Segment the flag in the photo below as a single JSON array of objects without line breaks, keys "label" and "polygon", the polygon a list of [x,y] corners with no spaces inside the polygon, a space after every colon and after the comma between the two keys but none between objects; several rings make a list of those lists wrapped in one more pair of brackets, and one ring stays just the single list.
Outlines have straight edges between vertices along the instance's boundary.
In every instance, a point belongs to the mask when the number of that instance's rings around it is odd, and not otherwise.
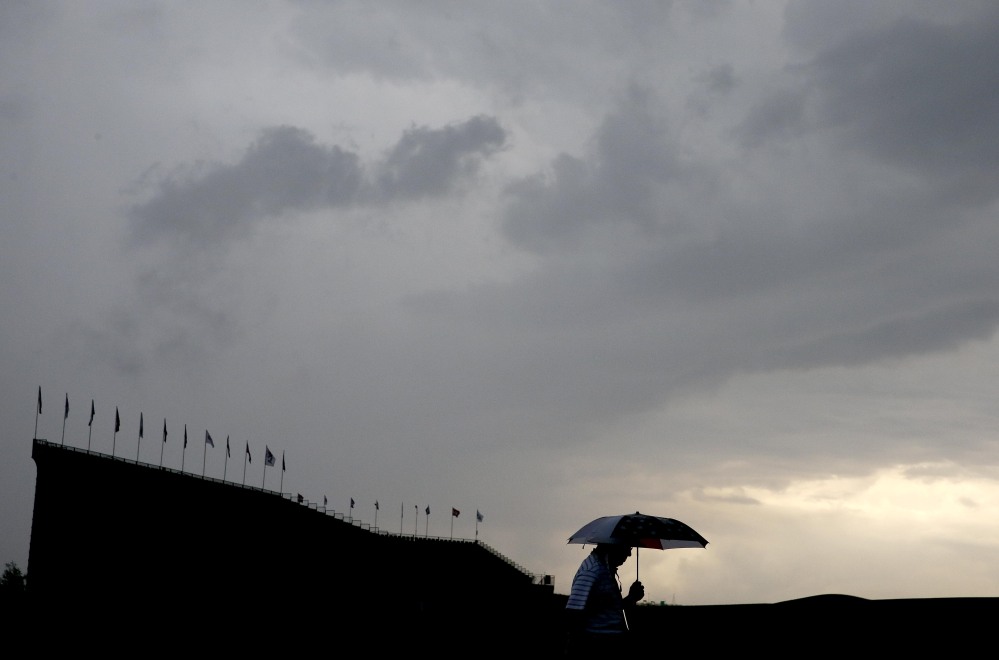
[{"label": "flag", "polygon": [[285,458],[285,454],[283,450],[282,455],[282,472],[286,471]]},{"label": "flag", "polygon": [[167,440],[167,434],[168,436],[167,429],[166,421],[164,418],[163,429],[163,442],[165,443]]},{"label": "flag", "polygon": [[117,406],[116,408],[115,427],[114,429],[116,434],[120,429],[120,418]]},{"label": "flag", "polygon": [[248,462],[252,463],[252,457],[249,451],[248,445],[248,441],[245,450],[245,454]]},{"label": "flag", "polygon": [[139,437],[142,438],[143,436],[143,416],[141,412],[140,413],[140,420]]},{"label": "flag", "polygon": [[206,428],[205,438],[205,442],[206,444],[212,446],[214,449],[214,442],[207,429]]},{"label": "flag", "polygon": [[460,515],[460,511],[453,507],[452,508],[452,515],[453,517],[457,517]]},{"label": "flag", "polygon": [[374,505],[377,512],[378,509],[379,511],[379,504],[377,500],[376,500]]},{"label": "flag", "polygon": [[42,397],[40,385],[38,389],[37,409],[37,413],[40,414],[42,413]]},{"label": "flag", "polygon": [[324,494],[324,507],[327,506],[327,498]]},{"label": "flag", "polygon": [[482,514],[477,510],[476,514],[476,518],[478,522],[482,522],[484,518]]},{"label": "flag", "polygon": [[64,419],[68,418],[69,409],[68,394],[68,392],[66,395],[65,404]]},{"label": "flag", "polygon": [[430,511],[430,509],[429,504],[426,508],[426,513],[429,517]]},{"label": "flag", "polygon": [[92,426],[93,418],[94,420],[95,411],[94,402],[92,398],[92,404],[89,422],[88,421],[88,426]]},{"label": "flag", "polygon": [[350,507],[351,509],[354,508],[355,504],[355,502],[353,498],[351,498],[350,501]]},{"label": "flag", "polygon": [[267,446],[265,444],[265,466],[273,466],[275,463],[275,458]]},{"label": "flag", "polygon": [[184,438],[183,447],[186,449],[188,442],[186,423],[184,426]]},{"label": "flag", "polygon": [[301,494],[297,494],[297,502],[299,503],[303,503],[304,498],[303,497]]},{"label": "flag", "polygon": [[227,436],[226,446],[227,458],[231,457],[230,447],[229,436]]}]

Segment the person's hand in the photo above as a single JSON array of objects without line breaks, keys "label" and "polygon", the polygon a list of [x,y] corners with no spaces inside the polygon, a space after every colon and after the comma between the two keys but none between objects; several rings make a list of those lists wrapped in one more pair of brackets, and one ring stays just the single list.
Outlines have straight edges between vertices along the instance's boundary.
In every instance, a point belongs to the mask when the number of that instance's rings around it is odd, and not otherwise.
[{"label": "person's hand", "polygon": [[630,587],[628,597],[634,604],[644,598],[645,593],[644,586],[641,582],[636,580]]}]

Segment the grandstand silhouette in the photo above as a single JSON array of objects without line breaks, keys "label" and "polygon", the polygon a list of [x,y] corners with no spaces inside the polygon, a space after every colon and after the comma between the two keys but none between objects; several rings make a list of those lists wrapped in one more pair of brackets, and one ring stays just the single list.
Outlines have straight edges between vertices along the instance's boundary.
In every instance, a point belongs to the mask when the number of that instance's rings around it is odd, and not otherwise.
[{"label": "grandstand silhouette", "polygon": [[[273,621],[289,621],[315,615],[317,608],[340,629],[392,632],[380,642],[385,650],[466,626],[501,635],[500,643],[520,644],[548,638],[558,602],[549,576],[533,574],[481,541],[400,534],[376,528],[294,496],[36,439],[32,449],[37,475],[28,563],[30,601],[38,608],[86,612],[95,600],[128,605],[128,611],[164,612],[180,603],[209,603],[212,612],[237,620],[264,607]],[[511,616],[518,624],[511,632]]]}]

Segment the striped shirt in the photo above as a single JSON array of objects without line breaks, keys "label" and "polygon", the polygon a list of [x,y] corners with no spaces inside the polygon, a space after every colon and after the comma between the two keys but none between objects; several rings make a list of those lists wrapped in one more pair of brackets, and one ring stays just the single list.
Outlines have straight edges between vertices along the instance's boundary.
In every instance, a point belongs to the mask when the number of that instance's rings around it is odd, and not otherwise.
[{"label": "striped shirt", "polygon": [[587,633],[625,633],[628,629],[623,609],[621,590],[616,571],[612,571],[603,559],[591,552],[582,562],[574,577],[565,609],[583,610],[586,622],[585,629]]}]

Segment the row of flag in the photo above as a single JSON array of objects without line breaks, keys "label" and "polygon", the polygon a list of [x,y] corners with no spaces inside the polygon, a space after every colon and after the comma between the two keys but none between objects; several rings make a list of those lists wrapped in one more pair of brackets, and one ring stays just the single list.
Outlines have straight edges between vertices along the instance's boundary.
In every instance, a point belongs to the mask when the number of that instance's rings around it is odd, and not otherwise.
[{"label": "row of flag", "polygon": [[[266,444],[264,462],[265,466],[274,466],[277,459]],[[116,405],[115,413],[114,434],[120,433],[121,425],[121,419],[119,410]],[[41,388],[39,385],[37,399],[37,415],[41,415],[43,411],[43,401]],[[206,428],[204,442],[206,447],[210,446],[215,449],[214,440]],[[92,428],[95,415],[95,403],[92,398],[88,426]],[[140,411],[139,431],[138,436],[141,440],[144,436],[144,415]],[[166,444],[168,436],[167,420],[164,418],[162,432],[162,442]],[[69,417],[70,406],[67,393],[65,398],[64,413],[64,421]],[[186,449],[188,445],[188,437],[187,424],[184,425],[183,447]],[[245,456],[247,461],[252,463],[252,456],[247,442],[245,449]],[[226,441],[226,458],[231,458],[230,440],[228,435]],[[282,451],[282,472],[286,471],[286,465],[284,453]],[[37,421],[36,423],[36,437],[37,435]]]},{"label": "row of flag", "polygon": [[[484,518],[480,511],[476,510],[476,518],[477,522],[482,522]],[[460,517],[460,510],[453,507],[452,508],[452,517]],[[356,503],[354,498],[350,498],[350,509],[355,508]],[[377,499],[374,503],[374,507],[377,512],[380,508],[379,502]],[[431,511],[429,505],[427,505],[425,511],[426,515],[430,515]],[[327,507],[328,499],[324,494],[323,504]]]},{"label": "row of flag", "polygon": [[[272,467],[276,465],[276,457],[266,444],[265,446],[264,465]],[[43,403],[41,387],[39,385],[37,401],[37,415],[41,415],[43,410]],[[115,435],[120,431],[121,421],[118,407],[116,407],[114,429]],[[204,443],[206,448],[210,446],[215,449],[214,440],[206,428]],[[95,403],[92,398],[88,426],[92,427],[95,415]],[[144,438],[144,416],[140,411],[139,432],[139,438]],[[162,442],[167,443],[168,432],[166,419],[164,418],[162,432]],[[64,412],[64,421],[68,419],[70,408],[67,392],[65,399]],[[252,463],[252,456],[247,441],[244,454],[247,462]],[[188,445],[188,438],[187,425],[184,425],[183,447],[186,449]],[[226,437],[226,459],[231,457],[230,437]],[[482,522],[485,518],[480,511],[476,509],[476,522]],[[461,513],[459,509],[452,507],[451,514],[453,518],[459,517]],[[281,467],[282,473],[286,471],[286,465],[284,451],[282,457]],[[350,498],[350,510],[354,509],[356,504],[354,498]],[[376,512],[381,508],[377,499],[374,503]],[[425,509],[425,513],[429,517],[431,510],[428,504]],[[296,500],[301,503],[305,499],[299,493]],[[324,508],[328,503],[328,499],[324,494],[323,501]],[[37,435],[37,416],[36,418],[36,437]]]}]

